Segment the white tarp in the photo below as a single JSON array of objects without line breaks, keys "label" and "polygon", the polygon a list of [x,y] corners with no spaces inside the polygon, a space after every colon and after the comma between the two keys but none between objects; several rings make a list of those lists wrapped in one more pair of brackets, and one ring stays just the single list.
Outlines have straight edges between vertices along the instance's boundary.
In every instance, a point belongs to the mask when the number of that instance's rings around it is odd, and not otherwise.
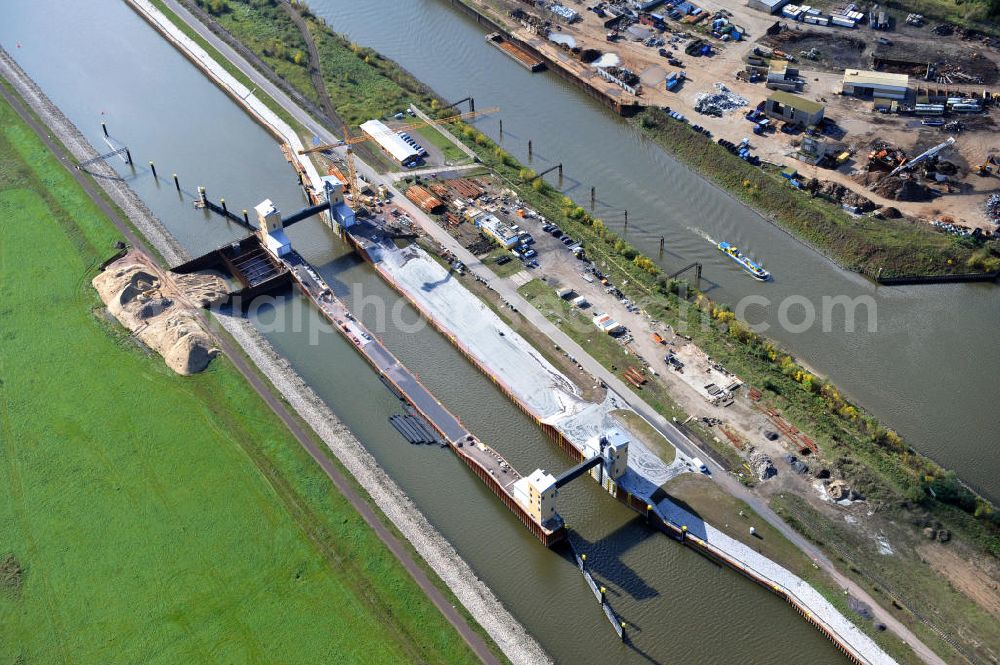
[{"label": "white tarp", "polygon": [[373,138],[388,154],[401,163],[408,161],[419,156],[416,150],[402,139],[401,137],[379,120],[372,119],[360,125],[362,131]]}]

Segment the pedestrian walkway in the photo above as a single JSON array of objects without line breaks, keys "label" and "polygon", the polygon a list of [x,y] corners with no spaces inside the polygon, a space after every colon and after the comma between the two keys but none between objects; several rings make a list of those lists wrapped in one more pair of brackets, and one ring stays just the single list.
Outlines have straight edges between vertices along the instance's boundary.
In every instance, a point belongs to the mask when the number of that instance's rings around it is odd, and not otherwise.
[{"label": "pedestrian walkway", "polygon": [[[441,134],[469,157],[475,160],[476,159],[476,155],[474,151],[448,132],[442,130]],[[415,106],[410,106],[416,116],[427,122],[431,123],[435,120]]]},{"label": "pedestrian walkway", "polygon": [[479,168],[483,165],[476,163],[451,166],[435,166],[419,169],[404,171],[389,172],[386,175],[394,181],[398,181],[408,177],[418,176],[445,175],[453,172],[457,173]]}]

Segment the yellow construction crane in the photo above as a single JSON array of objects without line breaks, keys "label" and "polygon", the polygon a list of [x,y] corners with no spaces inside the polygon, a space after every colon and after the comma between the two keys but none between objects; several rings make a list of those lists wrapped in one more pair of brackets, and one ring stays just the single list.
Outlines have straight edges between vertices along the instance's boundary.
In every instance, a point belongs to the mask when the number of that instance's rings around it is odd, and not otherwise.
[{"label": "yellow construction crane", "polygon": [[[348,172],[348,181],[351,193],[350,206],[356,209],[360,202],[360,193],[357,187],[357,176],[352,145],[372,140],[373,137],[366,135],[351,137],[346,125],[343,129],[343,139],[338,143],[318,145],[298,151],[299,155],[322,151],[326,151],[346,146],[346,161]],[[398,127],[391,128],[393,132],[399,133],[427,126],[432,126],[471,119],[481,116],[498,112],[498,106],[478,111],[473,111],[442,118],[408,123]]]}]

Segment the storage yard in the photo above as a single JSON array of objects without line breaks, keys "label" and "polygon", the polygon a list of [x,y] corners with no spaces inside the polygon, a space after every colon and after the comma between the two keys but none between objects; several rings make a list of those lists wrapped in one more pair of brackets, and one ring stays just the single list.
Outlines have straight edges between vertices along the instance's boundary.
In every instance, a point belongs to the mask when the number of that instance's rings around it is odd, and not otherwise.
[{"label": "storage yard", "polygon": [[[649,106],[668,109],[675,119],[692,125],[711,140],[738,143],[748,136],[746,158],[804,170],[802,177],[788,179],[800,184],[813,179],[833,183],[844,196],[830,198],[852,212],[885,210],[885,216],[905,216],[968,233],[995,234],[1000,220],[986,202],[1000,187],[1000,146],[995,143],[996,96],[1000,91],[1000,40],[942,25],[874,5],[847,4],[823,10],[776,1],[724,7],[717,2],[602,2],[567,13],[546,6],[503,0],[494,7],[466,4],[508,30],[510,37],[547,60],[550,68],[571,79],[619,112],[627,115]],[[889,179],[867,159],[876,140],[899,151],[904,162],[950,137],[956,138],[950,150],[912,170],[907,168]],[[758,109],[776,90],[794,93],[815,111],[794,116],[770,116],[767,124],[731,112],[745,99],[751,109]]]}]

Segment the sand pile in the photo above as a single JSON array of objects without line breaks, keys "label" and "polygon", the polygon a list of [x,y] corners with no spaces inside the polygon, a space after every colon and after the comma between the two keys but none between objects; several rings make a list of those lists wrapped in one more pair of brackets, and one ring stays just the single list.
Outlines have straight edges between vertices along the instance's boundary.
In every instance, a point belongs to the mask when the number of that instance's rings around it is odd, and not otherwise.
[{"label": "sand pile", "polygon": [[886,206],[879,209],[878,213],[882,218],[889,219],[898,219],[902,217],[901,213],[896,207]]},{"label": "sand pile", "polygon": [[177,288],[185,294],[188,300],[197,306],[203,308],[223,303],[228,297],[228,287],[225,281],[221,276],[214,274],[194,274],[173,274],[172,279]]},{"label": "sand pile", "polygon": [[[111,314],[145,344],[159,353],[169,367],[179,374],[188,375],[202,371],[218,352],[213,340],[204,327],[187,299],[179,300],[172,288],[164,285],[156,269],[134,252],[111,264],[91,281]],[[195,302],[218,297],[217,289],[220,279],[213,277],[198,276],[199,280],[184,280],[191,286]]]}]

